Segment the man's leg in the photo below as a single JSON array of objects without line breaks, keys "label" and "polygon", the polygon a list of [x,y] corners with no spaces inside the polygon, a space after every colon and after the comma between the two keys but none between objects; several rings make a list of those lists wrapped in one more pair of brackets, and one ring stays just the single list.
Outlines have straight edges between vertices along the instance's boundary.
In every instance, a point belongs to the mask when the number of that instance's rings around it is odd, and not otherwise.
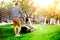
[{"label": "man's leg", "polygon": [[20,19],[17,19],[18,29],[18,33],[17,33],[19,37],[21,35],[19,35],[21,28],[21,23]]},{"label": "man's leg", "polygon": [[18,30],[18,35],[20,33],[21,27],[19,25]]},{"label": "man's leg", "polygon": [[16,19],[14,17],[13,21],[14,29],[14,33],[16,36]]},{"label": "man's leg", "polygon": [[16,26],[14,26],[14,32],[16,35]]},{"label": "man's leg", "polygon": [[16,23],[14,21],[14,32],[16,36]]}]

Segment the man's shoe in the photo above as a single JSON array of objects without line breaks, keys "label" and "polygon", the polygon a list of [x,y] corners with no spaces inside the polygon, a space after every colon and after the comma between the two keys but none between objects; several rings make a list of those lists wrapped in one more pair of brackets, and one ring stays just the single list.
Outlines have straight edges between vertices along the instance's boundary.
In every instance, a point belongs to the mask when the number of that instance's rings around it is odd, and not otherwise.
[{"label": "man's shoe", "polygon": [[20,34],[16,34],[15,37],[20,37]]}]

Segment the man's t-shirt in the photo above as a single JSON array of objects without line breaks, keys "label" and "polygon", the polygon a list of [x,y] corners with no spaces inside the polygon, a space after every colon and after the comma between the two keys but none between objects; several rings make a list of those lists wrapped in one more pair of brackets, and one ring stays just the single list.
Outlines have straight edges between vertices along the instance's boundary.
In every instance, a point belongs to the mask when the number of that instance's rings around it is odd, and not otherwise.
[{"label": "man's t-shirt", "polygon": [[12,10],[12,18],[17,18],[21,17],[22,13],[22,12],[21,8],[17,7],[14,7]]}]

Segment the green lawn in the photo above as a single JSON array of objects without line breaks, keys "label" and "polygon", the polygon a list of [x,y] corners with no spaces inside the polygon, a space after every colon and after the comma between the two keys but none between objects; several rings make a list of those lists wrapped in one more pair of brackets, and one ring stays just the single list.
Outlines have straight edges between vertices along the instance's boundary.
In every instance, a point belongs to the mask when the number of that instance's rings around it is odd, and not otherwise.
[{"label": "green lawn", "polygon": [[27,33],[25,34],[21,33],[21,36],[16,38],[14,34],[13,27],[13,25],[10,25],[0,26],[0,40],[60,40],[60,25],[44,25],[34,24],[36,25],[32,25],[37,29],[33,32]]}]

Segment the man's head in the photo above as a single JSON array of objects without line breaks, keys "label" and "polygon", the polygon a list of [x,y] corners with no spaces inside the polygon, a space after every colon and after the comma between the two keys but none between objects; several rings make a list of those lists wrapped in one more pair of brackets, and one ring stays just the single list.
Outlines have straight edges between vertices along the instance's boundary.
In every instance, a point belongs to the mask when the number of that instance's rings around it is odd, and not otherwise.
[{"label": "man's head", "polygon": [[15,3],[15,5],[18,5],[18,3]]},{"label": "man's head", "polygon": [[19,3],[15,3],[15,6],[19,6]]}]

